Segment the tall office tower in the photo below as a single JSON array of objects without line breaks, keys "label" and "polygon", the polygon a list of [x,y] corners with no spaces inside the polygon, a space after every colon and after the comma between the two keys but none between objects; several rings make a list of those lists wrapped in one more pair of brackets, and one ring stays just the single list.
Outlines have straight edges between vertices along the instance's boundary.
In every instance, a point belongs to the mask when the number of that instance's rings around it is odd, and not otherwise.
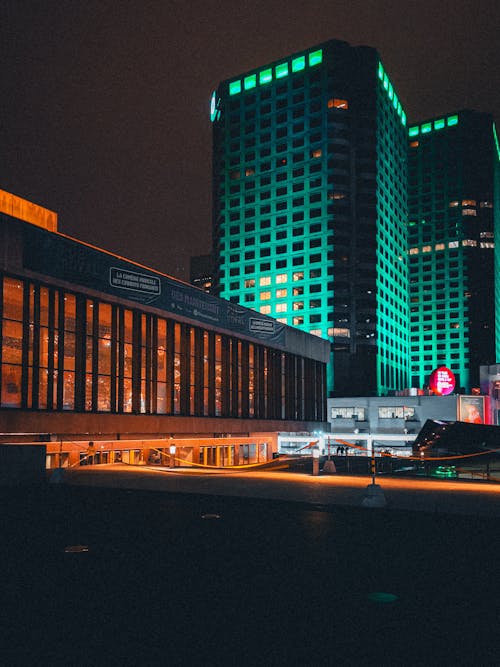
[{"label": "tall office tower", "polygon": [[479,365],[495,363],[494,185],[497,156],[493,120],[489,114],[466,110],[435,118],[409,128],[409,229],[411,370],[413,386],[425,386],[432,370],[441,364],[448,367],[456,374],[457,386],[469,391],[472,386],[479,386]]},{"label": "tall office tower", "polygon": [[408,386],[409,357],[407,285],[407,135],[405,113],[375,49],[332,40],[221,82],[212,97],[213,149],[214,255],[218,271],[216,282],[220,296],[332,341],[328,376],[328,395],[373,395]]}]

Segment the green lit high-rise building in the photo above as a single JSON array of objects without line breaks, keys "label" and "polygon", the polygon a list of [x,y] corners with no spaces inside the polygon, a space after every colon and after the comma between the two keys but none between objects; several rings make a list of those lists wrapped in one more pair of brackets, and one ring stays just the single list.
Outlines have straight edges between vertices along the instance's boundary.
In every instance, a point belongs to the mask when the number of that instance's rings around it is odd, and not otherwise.
[{"label": "green lit high-rise building", "polygon": [[377,51],[367,46],[353,47],[344,42],[332,40],[221,82],[212,97],[211,116],[213,127],[213,203],[214,249],[218,295],[331,341],[332,352],[328,380],[329,395],[375,395],[409,386],[407,231],[407,130],[404,110]]},{"label": "green lit high-rise building", "polygon": [[467,392],[479,384],[479,365],[495,363],[495,323],[494,218],[500,225],[498,196],[494,191],[498,173],[499,150],[491,114],[465,110],[431,119],[409,128],[409,245],[411,372],[413,386],[425,386],[432,370],[441,365],[449,367],[456,376],[457,386]]}]

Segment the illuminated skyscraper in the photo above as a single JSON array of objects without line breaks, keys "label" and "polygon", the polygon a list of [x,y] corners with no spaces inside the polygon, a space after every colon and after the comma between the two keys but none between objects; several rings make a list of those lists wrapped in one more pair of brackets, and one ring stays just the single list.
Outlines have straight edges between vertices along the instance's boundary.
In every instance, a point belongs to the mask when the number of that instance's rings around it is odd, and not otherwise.
[{"label": "illuminated skyscraper", "polygon": [[212,96],[213,147],[214,255],[217,269],[216,284],[220,296],[331,341],[332,358],[329,366],[328,387],[330,395],[383,394],[409,385],[407,234],[407,134],[405,113],[376,49],[332,40],[222,82]]},{"label": "illuminated skyscraper", "polygon": [[467,110],[432,119],[409,128],[409,221],[411,368],[413,386],[425,386],[432,370],[441,364],[449,367],[457,377],[457,386],[468,392],[472,386],[479,386],[479,365],[495,363],[494,216],[498,222],[498,193],[495,200],[495,172],[500,154],[491,115]]}]

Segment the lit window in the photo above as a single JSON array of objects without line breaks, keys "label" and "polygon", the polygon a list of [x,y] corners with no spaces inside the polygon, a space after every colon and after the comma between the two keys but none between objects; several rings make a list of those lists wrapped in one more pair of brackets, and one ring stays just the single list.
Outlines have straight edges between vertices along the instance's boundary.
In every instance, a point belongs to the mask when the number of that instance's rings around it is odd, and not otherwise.
[{"label": "lit window", "polygon": [[295,301],[297,302],[293,302],[293,310],[303,310],[304,306],[304,303],[301,301]]},{"label": "lit window", "polygon": [[286,288],[284,289],[277,289],[276,292],[276,298],[285,298],[287,295],[287,290]]},{"label": "lit window", "polygon": [[409,251],[409,253],[410,255],[419,254],[419,249],[417,248],[411,248]]},{"label": "lit window", "polygon": [[259,285],[262,286],[270,285],[271,283],[271,277],[269,276],[264,276],[259,279]]},{"label": "lit window", "polygon": [[427,245],[422,247],[422,252],[431,252],[432,250],[432,246]]},{"label": "lit window", "polygon": [[443,119],[439,119],[434,121],[434,129],[436,130],[443,129],[445,126],[445,120]]},{"label": "lit window", "polygon": [[333,330],[333,336],[335,337],[339,337],[350,338],[350,330],[346,328],[342,328],[334,327]]},{"label": "lit window", "polygon": [[287,282],[287,274],[280,274],[276,275],[276,283],[278,284]]},{"label": "lit window", "polygon": [[292,72],[297,72],[302,70],[305,69],[305,56],[300,56],[292,60]]},{"label": "lit window", "polygon": [[245,171],[245,176],[250,176],[255,174],[255,169],[253,168],[246,168]]},{"label": "lit window", "polygon": [[257,83],[255,74],[248,76],[244,78],[244,86],[245,90],[248,90],[253,88],[256,87],[256,83]]},{"label": "lit window", "polygon": [[246,279],[244,282],[245,289],[246,288],[250,288],[255,287],[255,279]]},{"label": "lit window", "polygon": [[234,81],[229,84],[229,95],[233,95],[237,94],[241,92],[241,80],[236,80],[238,81]]},{"label": "lit window", "polygon": [[260,292],[260,300],[267,300],[271,299],[271,293],[270,291],[266,291],[264,292]]},{"label": "lit window", "polygon": [[458,207],[460,202],[458,201],[451,201],[449,202],[449,206],[450,208],[454,207]]},{"label": "lit window", "polygon": [[459,244],[459,242],[457,241],[451,241],[453,242],[449,242],[448,245],[449,248],[457,248]]},{"label": "lit window", "polygon": [[471,200],[473,199],[467,200],[469,199],[465,199],[461,201],[463,207],[464,206],[469,206],[467,207],[474,206],[475,208],[476,204],[476,200]]},{"label": "lit window", "polygon": [[284,312],[287,310],[287,306],[286,303],[278,303],[276,306],[276,312]]},{"label": "lit window", "polygon": [[304,318],[301,316],[297,316],[293,317],[293,325],[295,326],[302,325],[304,322]]},{"label": "lit window", "polygon": [[321,149],[316,149],[311,152],[311,157],[313,158],[317,158],[321,157],[322,153]]},{"label": "lit window", "polygon": [[482,239],[486,238],[493,239],[494,237],[494,236],[493,232],[489,231],[481,231],[480,234],[480,238]]},{"label": "lit window", "polygon": [[476,247],[477,245],[477,241],[470,239],[465,239],[463,240],[462,241],[462,246]]},{"label": "lit window", "polygon": [[304,287],[300,286],[301,287],[294,287],[293,290],[293,296],[301,296],[304,292]]},{"label": "lit window", "polygon": [[462,216],[473,216],[473,217],[477,216],[477,213],[475,209],[465,208],[463,209],[462,210]]},{"label": "lit window", "polygon": [[271,306],[269,305],[264,305],[259,308],[260,313],[265,314],[270,314],[271,310]]},{"label": "lit window", "polygon": [[272,70],[270,69],[265,69],[267,70],[262,70],[259,74],[259,82],[260,84],[264,84],[268,83],[272,81]]},{"label": "lit window", "polygon": [[277,79],[285,77],[288,75],[288,63],[283,63],[275,67],[276,79],[277,77]]},{"label": "lit window", "polygon": [[440,243],[435,245],[435,250],[438,251],[443,250],[445,249],[445,245],[444,243]]},{"label": "lit window", "polygon": [[480,203],[480,208],[491,208],[493,207],[492,202],[487,201],[483,201],[481,202]]},{"label": "lit window", "polygon": [[327,103],[327,107],[329,108],[348,109],[348,101],[343,99],[331,98],[330,98]]},{"label": "lit window", "polygon": [[276,321],[281,323],[286,324],[288,323],[288,321],[286,317],[282,318],[276,318]]},{"label": "lit window", "polygon": [[430,122],[421,125],[421,131],[423,134],[431,132],[432,128],[432,124]]},{"label": "lit window", "polygon": [[410,148],[415,148],[419,146],[419,141],[414,141],[410,142]]},{"label": "lit window", "polygon": [[449,116],[447,119],[447,125],[450,126],[454,126],[458,124],[458,115],[453,115],[455,116]]},{"label": "lit window", "polygon": [[311,67],[322,63],[322,51],[320,48],[319,50],[309,53],[308,59],[309,61],[309,66],[312,66]]},{"label": "lit window", "polygon": [[314,329],[309,331],[310,334],[313,335],[320,337],[322,336],[322,330],[320,329]]},{"label": "lit window", "polygon": [[414,127],[409,128],[409,137],[413,137],[418,136],[419,132],[419,128],[418,126],[414,126]]},{"label": "lit window", "polygon": [[480,244],[480,248],[494,248],[495,246],[494,242],[487,242],[481,241]]},{"label": "lit window", "polygon": [[304,278],[304,272],[302,271],[296,271],[298,272],[294,272],[292,277],[293,281],[297,281],[305,279]]}]

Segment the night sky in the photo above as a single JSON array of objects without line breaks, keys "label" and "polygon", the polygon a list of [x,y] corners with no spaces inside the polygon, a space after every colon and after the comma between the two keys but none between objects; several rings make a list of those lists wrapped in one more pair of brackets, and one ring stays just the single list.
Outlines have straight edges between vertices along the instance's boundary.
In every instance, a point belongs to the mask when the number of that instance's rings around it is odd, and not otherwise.
[{"label": "night sky", "polygon": [[459,1],[395,0],[308,0],[294,1],[254,0],[247,3],[205,0],[1,0],[0,5],[0,187],[59,212],[59,230],[180,278],[188,279],[190,255],[209,253],[211,242],[211,130],[208,111],[211,93],[220,80],[263,65],[331,38],[377,47],[411,123],[466,107],[491,112],[500,123],[500,3],[496,0]]}]

